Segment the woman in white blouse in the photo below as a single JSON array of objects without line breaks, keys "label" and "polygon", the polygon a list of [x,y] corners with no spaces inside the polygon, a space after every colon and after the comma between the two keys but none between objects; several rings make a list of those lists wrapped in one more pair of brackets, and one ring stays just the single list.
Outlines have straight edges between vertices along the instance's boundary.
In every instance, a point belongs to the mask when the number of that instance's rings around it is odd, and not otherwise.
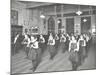
[{"label": "woman in white blouse", "polygon": [[59,46],[59,39],[58,34],[55,34],[55,49],[58,50]]},{"label": "woman in white blouse", "polygon": [[82,64],[86,56],[86,39],[85,41],[82,35],[81,35],[78,41],[79,43],[79,51],[80,61],[81,63],[79,64]]},{"label": "woman in white blouse", "polygon": [[65,46],[66,38],[64,34],[61,34],[60,40],[61,48],[61,49],[64,54],[65,50]]},{"label": "woman in white blouse", "polygon": [[41,49],[39,47],[39,42],[37,41],[37,37],[36,36],[32,36],[31,39],[30,45],[30,49],[28,55],[28,57],[31,61],[32,59],[32,66],[34,66],[30,69],[33,70],[33,72],[34,72],[41,61]]},{"label": "woman in white blouse", "polygon": [[45,46],[45,40],[42,34],[41,33],[39,40],[39,47],[41,48],[42,52],[43,54],[44,52],[46,47]]},{"label": "woman in white blouse", "polygon": [[53,59],[56,54],[55,45],[54,47],[55,43],[55,39],[53,37],[52,33],[50,33],[48,41],[49,52],[50,54],[50,59]]},{"label": "woman in white blouse", "polygon": [[72,65],[72,70],[77,70],[77,69],[79,65],[79,58],[78,54],[79,48],[79,44],[73,35],[71,41],[70,39],[69,48],[69,52],[70,54],[69,59]]}]

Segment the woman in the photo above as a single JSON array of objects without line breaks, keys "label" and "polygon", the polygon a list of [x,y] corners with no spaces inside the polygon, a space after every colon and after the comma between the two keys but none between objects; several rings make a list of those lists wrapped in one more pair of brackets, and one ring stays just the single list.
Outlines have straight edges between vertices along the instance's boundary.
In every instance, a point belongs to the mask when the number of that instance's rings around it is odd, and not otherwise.
[{"label": "woman", "polygon": [[42,52],[43,53],[44,53],[45,47],[45,40],[43,36],[44,35],[40,35],[39,42],[39,47],[41,48]]},{"label": "woman", "polygon": [[82,35],[81,35],[78,41],[79,43],[79,54],[80,60],[80,64],[82,64],[86,56],[86,41],[84,39]]},{"label": "woman", "polygon": [[89,36],[87,34],[84,36],[86,43],[86,54],[87,56],[89,51],[89,47],[90,43],[89,45],[90,40]]},{"label": "woman", "polygon": [[66,35],[66,38],[65,47],[68,52],[69,47],[70,37],[67,33]]},{"label": "woman", "polygon": [[27,36],[29,35],[24,33],[23,36],[24,34],[24,39],[22,43],[23,45],[24,43],[24,48],[27,56],[26,59],[28,57],[28,53],[30,49],[29,44],[30,44],[30,40],[32,40]]},{"label": "woman", "polygon": [[20,44],[20,42],[18,40],[20,34],[17,33],[14,39],[14,54],[17,53],[18,53],[18,48]]},{"label": "woman", "polygon": [[61,33],[60,41],[61,47],[63,54],[65,51],[65,46],[66,38],[63,33],[62,35]]},{"label": "woman", "polygon": [[80,37],[80,35],[76,35],[76,40],[78,41]]},{"label": "woman", "polygon": [[15,35],[14,44],[14,49],[15,53],[18,53],[20,49],[21,50],[23,47],[22,42],[24,38],[22,34],[23,33],[17,33],[16,37]]},{"label": "woman", "polygon": [[56,51],[54,46],[55,44],[55,38],[54,40],[53,36],[51,32],[48,40],[49,54],[50,52],[50,59],[53,59],[56,54]]},{"label": "woman", "polygon": [[77,69],[79,65],[79,58],[78,54],[79,48],[79,44],[76,40],[74,36],[72,36],[72,40],[70,40],[69,46],[69,50],[70,54],[69,59],[72,64],[72,70],[77,70]]},{"label": "woman", "polygon": [[34,66],[30,69],[33,70],[33,72],[34,72],[41,61],[41,49],[39,47],[38,42],[36,36],[32,37],[34,36],[30,37],[33,38],[31,40],[29,54],[28,52],[28,57],[31,61],[32,59],[32,66]]},{"label": "woman", "polygon": [[58,50],[59,44],[59,38],[57,33],[55,36],[55,49]]}]

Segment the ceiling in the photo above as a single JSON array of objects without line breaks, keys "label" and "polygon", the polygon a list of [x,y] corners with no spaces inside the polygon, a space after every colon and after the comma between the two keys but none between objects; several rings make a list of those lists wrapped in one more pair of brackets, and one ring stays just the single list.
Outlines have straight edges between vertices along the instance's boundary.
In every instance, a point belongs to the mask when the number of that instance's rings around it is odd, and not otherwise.
[{"label": "ceiling", "polygon": [[55,4],[53,3],[41,2],[29,1],[19,1],[17,2],[23,3],[27,5],[27,8],[31,8],[43,6]]},{"label": "ceiling", "polygon": [[[51,2],[47,3],[49,2],[44,2],[32,1],[28,1],[16,0],[10,0],[12,1],[16,1],[22,3],[26,5],[26,8],[35,8],[45,6],[46,7],[50,7],[50,5],[59,5],[59,3],[49,3]],[[64,5],[68,8],[74,7],[78,7],[80,5],[72,4],[62,4]],[[82,10],[84,8],[89,8],[89,5],[81,5]],[[93,6],[94,9],[97,9],[95,8],[97,7]],[[61,5],[61,4],[60,3],[60,5]]]}]

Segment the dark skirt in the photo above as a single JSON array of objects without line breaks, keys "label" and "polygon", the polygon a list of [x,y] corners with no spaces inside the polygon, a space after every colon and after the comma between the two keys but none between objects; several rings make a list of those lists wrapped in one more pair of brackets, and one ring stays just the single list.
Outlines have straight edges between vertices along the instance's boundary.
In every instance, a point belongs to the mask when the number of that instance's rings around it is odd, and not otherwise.
[{"label": "dark skirt", "polygon": [[55,52],[55,48],[54,45],[49,45],[49,51],[50,53],[54,53]]},{"label": "dark skirt", "polygon": [[62,50],[66,49],[65,48],[65,44],[66,43],[62,42],[60,44]]},{"label": "dark skirt", "polygon": [[55,43],[55,49],[58,49],[59,45],[59,40],[56,40]]},{"label": "dark skirt", "polygon": [[[29,56],[30,58],[28,59],[32,60],[32,65],[33,67],[32,68],[33,72],[36,70],[38,65],[40,64],[42,56],[41,55],[41,49],[39,47],[38,49],[32,49],[33,51],[30,51],[31,54]],[[34,50],[35,50],[35,54],[34,51]]]},{"label": "dark skirt", "polygon": [[79,65],[79,57],[78,52],[73,52],[75,51],[71,50],[69,58],[70,63],[71,61],[72,66],[72,70],[77,70],[77,69]]},{"label": "dark skirt", "polygon": [[78,55],[79,53],[79,59],[81,65],[83,63],[86,56],[87,56],[86,52],[86,48],[81,46],[80,46],[79,51]]},{"label": "dark skirt", "polygon": [[70,53],[69,60],[73,63],[79,63],[79,59],[78,52],[71,51]]},{"label": "dark skirt", "polygon": [[27,44],[23,44],[23,48],[24,52],[27,46]]},{"label": "dark skirt", "polygon": [[18,53],[21,48],[21,44],[18,42],[16,42],[14,46],[14,49],[15,53]]},{"label": "dark skirt", "polygon": [[42,53],[46,50],[46,46],[45,43],[40,43],[39,46],[41,49]]},{"label": "dark skirt", "polygon": [[69,42],[65,42],[65,49],[64,47],[63,52],[64,54],[66,50],[67,52],[69,48]]},{"label": "dark skirt", "polygon": [[38,49],[30,48],[28,55],[28,59],[33,60],[41,60],[41,49],[39,47]]},{"label": "dark skirt", "polygon": [[65,47],[68,52],[69,46],[69,41],[66,41],[65,43]]},{"label": "dark skirt", "polygon": [[88,55],[89,49],[89,42],[86,42],[86,52]]},{"label": "dark skirt", "polygon": [[82,56],[85,57],[86,55],[86,48],[84,46],[80,48],[82,52]]},{"label": "dark skirt", "polygon": [[27,47],[26,45],[25,50],[27,57],[29,52],[30,48],[31,47]]},{"label": "dark skirt", "polygon": [[57,53],[57,51],[53,45],[49,45],[49,52],[51,57],[54,57]]}]

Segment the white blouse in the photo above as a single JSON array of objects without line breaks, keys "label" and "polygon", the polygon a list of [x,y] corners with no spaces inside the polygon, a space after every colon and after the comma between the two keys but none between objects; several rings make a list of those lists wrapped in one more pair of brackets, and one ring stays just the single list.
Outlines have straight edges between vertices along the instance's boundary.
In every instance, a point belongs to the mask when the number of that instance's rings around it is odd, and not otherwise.
[{"label": "white blouse", "polygon": [[66,42],[66,38],[63,34],[60,39],[60,42]]},{"label": "white blouse", "polygon": [[19,34],[17,34],[14,40],[14,44],[15,44],[19,36]]},{"label": "white blouse", "polygon": [[36,41],[30,46],[33,48],[38,49],[39,48],[38,43],[38,41]]},{"label": "white blouse", "polygon": [[[53,38],[50,34],[48,41],[48,45],[55,45],[55,39],[53,39]],[[51,40],[52,42],[53,43],[50,42]]]},{"label": "white blouse", "polygon": [[55,40],[59,40],[59,38],[57,34],[56,33]]},{"label": "white blouse", "polygon": [[86,46],[86,41],[83,39],[79,39],[78,42],[83,41],[83,42],[82,46]]},{"label": "white blouse", "polygon": [[44,37],[42,36],[40,36],[41,41],[42,39],[41,43],[44,43],[45,41]]},{"label": "white blouse", "polygon": [[73,50],[75,51],[79,51],[79,43],[75,40],[71,40],[69,44],[69,53],[71,49],[71,43],[76,43],[77,44],[77,48]]}]

